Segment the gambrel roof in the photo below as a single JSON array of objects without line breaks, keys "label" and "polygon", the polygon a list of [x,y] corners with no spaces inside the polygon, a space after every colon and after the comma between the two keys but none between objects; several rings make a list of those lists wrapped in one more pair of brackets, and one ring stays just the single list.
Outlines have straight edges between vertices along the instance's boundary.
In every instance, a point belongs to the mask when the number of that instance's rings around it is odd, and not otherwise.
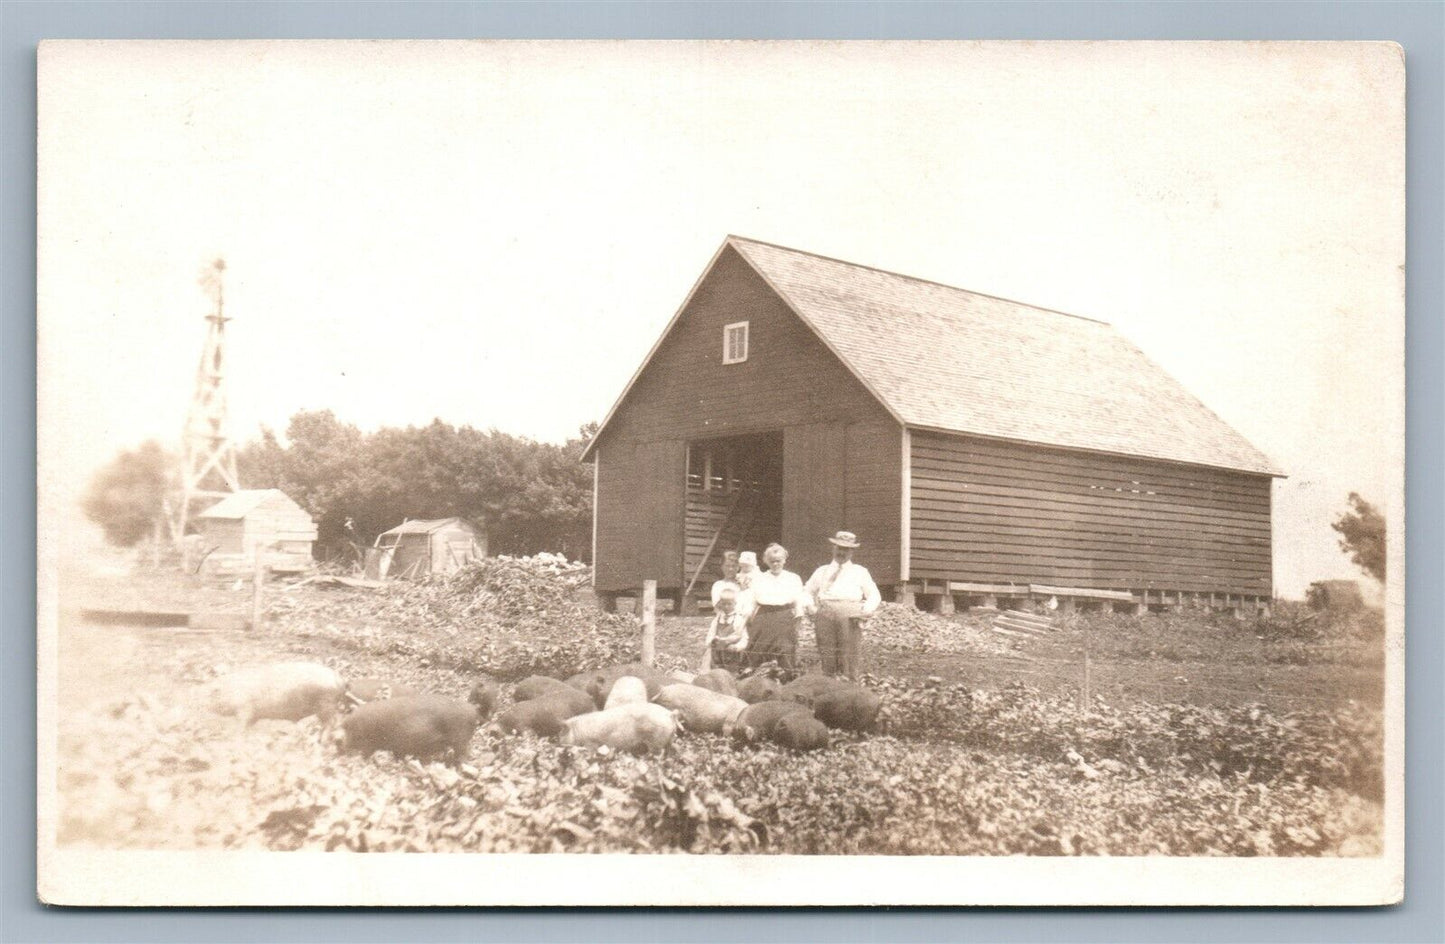
[{"label": "gambrel roof", "polygon": [[[902,425],[1271,475],[1282,475],[1269,459],[1106,323],[731,235],[722,247],[735,250]],[[609,421],[647,365],[646,360],[608,416]]]}]

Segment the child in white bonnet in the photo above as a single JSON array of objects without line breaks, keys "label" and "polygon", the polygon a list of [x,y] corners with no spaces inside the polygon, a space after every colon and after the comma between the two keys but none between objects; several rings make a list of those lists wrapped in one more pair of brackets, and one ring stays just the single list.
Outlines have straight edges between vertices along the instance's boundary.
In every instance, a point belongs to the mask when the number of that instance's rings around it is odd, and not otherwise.
[{"label": "child in white bonnet", "polygon": [[740,587],[744,590],[748,589],[752,576],[759,571],[756,553],[751,551],[743,551],[738,556],[738,573],[736,579]]}]

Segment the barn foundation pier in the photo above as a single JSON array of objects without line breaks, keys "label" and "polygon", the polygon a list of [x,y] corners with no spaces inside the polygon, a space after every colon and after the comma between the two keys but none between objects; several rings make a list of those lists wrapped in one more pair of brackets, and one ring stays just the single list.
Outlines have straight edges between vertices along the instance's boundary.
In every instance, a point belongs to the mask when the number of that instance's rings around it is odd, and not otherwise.
[{"label": "barn foundation pier", "polygon": [[1051,600],[1059,614],[1086,612],[1098,614],[1123,613],[1138,616],[1149,612],[1178,614],[1192,608],[1231,613],[1241,619],[1247,616],[1268,617],[1271,599],[1263,595],[1145,588],[1126,590],[1069,587],[1035,584],[1025,586],[1002,584],[998,585],[959,581],[910,581],[890,588],[890,597],[897,602],[944,615],[952,615],[961,609],[997,610],[1000,606],[1018,608],[1047,604]]}]

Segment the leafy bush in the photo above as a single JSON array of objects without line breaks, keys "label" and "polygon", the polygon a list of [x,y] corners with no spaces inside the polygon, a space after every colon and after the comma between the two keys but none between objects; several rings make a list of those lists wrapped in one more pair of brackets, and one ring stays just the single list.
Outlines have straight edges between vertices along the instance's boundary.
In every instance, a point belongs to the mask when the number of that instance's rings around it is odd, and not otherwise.
[{"label": "leafy bush", "polygon": [[163,513],[163,500],[175,484],[176,475],[172,467],[176,463],[156,441],[147,441],[134,450],[124,450],[94,474],[81,501],[82,512],[92,521],[101,526],[109,543],[121,547],[133,547],[152,534]]}]

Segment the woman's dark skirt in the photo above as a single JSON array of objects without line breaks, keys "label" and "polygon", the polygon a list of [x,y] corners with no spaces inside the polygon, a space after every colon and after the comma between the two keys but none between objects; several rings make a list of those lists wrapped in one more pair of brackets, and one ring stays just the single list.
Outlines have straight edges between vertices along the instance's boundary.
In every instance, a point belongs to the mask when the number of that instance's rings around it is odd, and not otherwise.
[{"label": "woman's dark skirt", "polygon": [[776,661],[784,670],[791,672],[795,671],[797,645],[797,634],[792,607],[787,605],[773,606],[759,606],[749,625],[748,665],[755,667],[769,661]]}]

